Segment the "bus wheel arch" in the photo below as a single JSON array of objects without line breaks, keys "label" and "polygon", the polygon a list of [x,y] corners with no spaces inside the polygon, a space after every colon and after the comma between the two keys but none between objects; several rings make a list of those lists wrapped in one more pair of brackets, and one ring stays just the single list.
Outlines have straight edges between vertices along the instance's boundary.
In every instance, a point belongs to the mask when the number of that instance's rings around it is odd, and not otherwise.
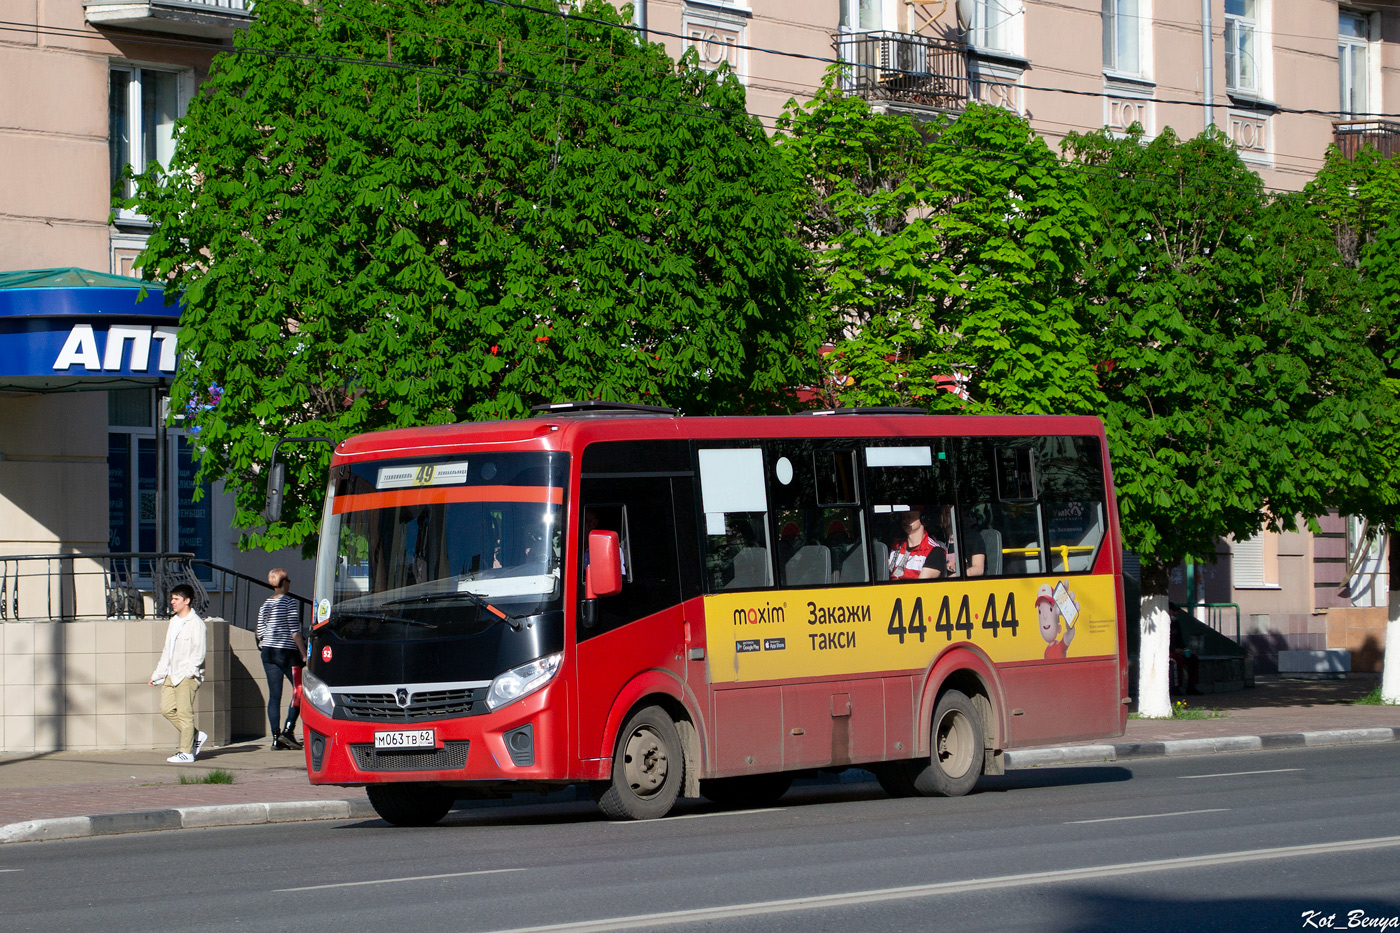
[{"label": "bus wheel arch", "polygon": [[617,738],[627,720],[639,710],[650,705],[655,705],[668,712],[679,733],[685,766],[685,783],[681,790],[681,797],[700,797],[699,783],[703,759],[703,735],[700,722],[685,699],[689,696],[685,686],[666,675],[656,671],[649,671],[626,685],[614,702],[605,725],[601,755],[608,757],[609,765],[617,746]]},{"label": "bus wheel arch", "polygon": [[931,753],[930,740],[936,708],[943,694],[950,689],[959,691],[970,699],[981,715],[985,746],[988,751],[1004,747],[1008,730],[1006,707],[1000,681],[990,660],[977,648],[965,645],[944,654],[933,663],[926,679],[919,706],[916,752],[921,756]]},{"label": "bus wheel arch", "polygon": [[594,784],[594,795],[601,809],[609,818],[638,820],[659,818],[667,814],[686,785],[686,744],[676,714],[664,704],[648,703],[633,709],[616,735],[609,780]]}]

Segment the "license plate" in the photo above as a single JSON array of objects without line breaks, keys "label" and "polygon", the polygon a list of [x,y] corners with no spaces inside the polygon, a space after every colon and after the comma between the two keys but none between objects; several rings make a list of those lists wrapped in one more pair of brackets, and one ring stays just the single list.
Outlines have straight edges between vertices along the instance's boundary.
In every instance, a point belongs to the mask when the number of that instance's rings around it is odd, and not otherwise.
[{"label": "license plate", "polygon": [[378,731],[374,735],[376,750],[424,749],[432,749],[436,747],[435,730],[431,729],[415,730]]}]

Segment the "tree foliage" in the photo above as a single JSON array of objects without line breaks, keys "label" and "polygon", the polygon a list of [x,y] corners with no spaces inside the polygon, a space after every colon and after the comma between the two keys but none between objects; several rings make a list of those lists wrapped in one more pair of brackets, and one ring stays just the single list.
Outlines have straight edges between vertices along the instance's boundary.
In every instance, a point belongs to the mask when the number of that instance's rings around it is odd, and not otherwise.
[{"label": "tree foliage", "polygon": [[[779,127],[784,136],[780,147],[808,188],[804,237],[812,251],[811,284],[836,347],[829,362],[846,381],[834,394],[846,405],[916,404],[936,410],[1050,412],[1095,411],[1099,397],[1088,342],[1075,313],[1081,297],[1085,249],[1095,224],[1093,210],[1058,159],[1022,118],[998,108],[974,105],[956,118],[917,125],[903,115],[873,113],[865,100],[839,92],[839,70],[832,69],[814,100],[803,106],[790,105]],[[967,398],[939,389],[955,377]]]},{"label": "tree foliage", "polygon": [[1103,361],[1105,409],[1125,540],[1144,560],[1144,593],[1166,593],[1166,569],[1186,557],[1212,559],[1217,537],[1248,538],[1264,528],[1282,530],[1324,512],[1366,481],[1375,454],[1365,438],[1372,418],[1386,407],[1377,358],[1370,350],[1357,277],[1338,254],[1329,231],[1301,201],[1288,197],[1270,198],[1224,137],[1212,132],[1182,143],[1169,130],[1150,142],[1095,132],[1066,140],[1106,231],[1095,249],[1084,327],[1096,336],[1096,356]]},{"label": "tree foliage", "polygon": [[[519,415],[537,403],[582,396],[670,404],[696,414],[781,405],[789,387],[806,381],[816,345],[801,302],[802,251],[794,236],[789,177],[733,78],[669,60],[660,46],[639,44],[605,1],[588,0],[577,17],[491,5],[483,0],[333,0],[259,0],[257,17],[230,54],[217,56],[207,83],[181,123],[169,174],[143,176],[132,204],[156,225],[140,262],[145,276],[175,285],[183,295],[182,364],[173,395],[188,405],[203,448],[202,475],[226,479],[237,492],[239,525],[252,526],[261,503],[260,475],[278,434],[344,436],[378,428]],[[314,450],[293,449],[287,521],[252,540],[272,548],[314,535],[325,459]]]},{"label": "tree foliage", "polygon": [[[1384,387],[1391,403],[1388,409],[1375,412],[1368,435],[1375,449],[1371,482],[1355,487],[1347,501],[1340,504],[1346,511],[1363,516],[1392,530],[1400,523],[1400,405],[1400,304],[1400,163],[1367,146],[1350,159],[1334,147],[1329,151],[1323,168],[1305,190],[1308,203],[1333,235],[1342,258],[1360,277],[1360,295],[1370,346],[1381,360],[1385,372]],[[1392,562],[1400,551],[1392,544]],[[1392,587],[1400,584],[1393,577]]]}]

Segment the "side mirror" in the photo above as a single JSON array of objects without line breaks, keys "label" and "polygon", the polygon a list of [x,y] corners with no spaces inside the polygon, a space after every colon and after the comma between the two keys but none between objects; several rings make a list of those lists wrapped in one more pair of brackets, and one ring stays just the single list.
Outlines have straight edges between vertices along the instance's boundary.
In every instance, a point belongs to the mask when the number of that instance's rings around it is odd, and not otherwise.
[{"label": "side mirror", "polygon": [[263,517],[270,523],[278,521],[281,516],[286,478],[286,469],[284,463],[273,462],[269,470],[265,507],[263,511]]},{"label": "side mirror", "polygon": [[588,536],[587,565],[585,576],[585,598],[590,599],[615,595],[621,592],[622,587],[619,534],[614,531],[591,531]]}]

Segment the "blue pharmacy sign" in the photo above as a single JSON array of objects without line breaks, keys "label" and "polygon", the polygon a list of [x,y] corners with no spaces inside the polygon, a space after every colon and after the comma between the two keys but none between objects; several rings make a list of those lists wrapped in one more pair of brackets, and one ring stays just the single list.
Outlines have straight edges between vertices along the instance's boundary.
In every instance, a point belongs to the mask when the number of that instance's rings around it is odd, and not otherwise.
[{"label": "blue pharmacy sign", "polygon": [[146,386],[175,375],[180,308],[178,303],[167,305],[162,288],[147,285],[142,297],[142,281],[72,268],[0,273],[0,389],[53,391]]}]

